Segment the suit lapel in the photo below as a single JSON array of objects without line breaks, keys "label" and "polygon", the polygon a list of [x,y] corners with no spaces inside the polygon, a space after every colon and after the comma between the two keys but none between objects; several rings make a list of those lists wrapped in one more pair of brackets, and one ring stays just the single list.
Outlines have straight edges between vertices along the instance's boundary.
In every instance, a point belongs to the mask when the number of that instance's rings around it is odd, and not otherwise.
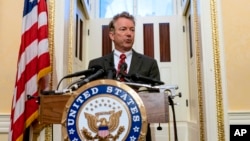
[{"label": "suit lapel", "polygon": [[107,70],[111,68],[114,68],[114,63],[113,52],[105,56],[104,61],[105,59],[104,64],[105,70]]},{"label": "suit lapel", "polygon": [[133,50],[132,58],[130,66],[129,73],[128,72],[129,75],[134,74],[139,71],[140,65],[141,67],[142,61],[141,56],[136,52]]}]

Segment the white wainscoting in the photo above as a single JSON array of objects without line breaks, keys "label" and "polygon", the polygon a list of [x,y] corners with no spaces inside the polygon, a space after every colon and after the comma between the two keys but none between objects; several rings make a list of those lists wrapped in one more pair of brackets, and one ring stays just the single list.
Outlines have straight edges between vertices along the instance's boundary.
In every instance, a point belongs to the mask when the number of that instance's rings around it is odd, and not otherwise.
[{"label": "white wainscoting", "polygon": [[[197,136],[188,136],[191,135],[198,135],[199,131],[198,132],[199,128],[196,127],[197,125],[193,123],[188,122],[178,122],[177,125],[178,139],[181,141],[194,141],[198,139]],[[173,124],[171,123],[169,127],[168,124],[161,124],[162,130],[160,131],[157,130],[158,124],[151,124],[151,127],[152,137],[154,141],[174,141],[174,135]],[[228,114],[229,124],[249,124],[250,122],[250,111],[241,111],[239,112],[229,112]],[[10,115],[8,114],[0,114],[0,134],[8,134],[9,130],[10,120]],[[169,132],[170,130],[170,134]]]},{"label": "white wainscoting", "polygon": [[247,125],[245,124],[250,124],[250,111],[243,111],[241,112],[229,112],[228,115],[229,123],[230,125],[235,124],[243,124]]},{"label": "white wainscoting", "polygon": [[[183,141],[199,141],[199,128],[198,124],[190,122],[178,122],[177,124],[178,140]],[[161,124],[162,130],[160,131],[157,130],[158,124],[151,124],[151,133],[153,140],[154,141],[174,141],[174,132],[173,125],[171,122],[170,126],[167,124]],[[224,122],[226,123],[224,124],[229,123],[230,125],[235,124],[241,124],[243,125],[250,124],[250,111],[241,111],[239,112],[229,112],[228,115],[228,122]],[[169,132],[170,129],[170,134]]]},{"label": "white wainscoting", "polygon": [[6,135],[9,131],[10,119],[10,115],[8,114],[0,114],[0,135],[2,133],[6,133]]},{"label": "white wainscoting", "polygon": [[[199,128],[196,126],[199,126],[195,123],[189,122],[177,122],[177,126],[178,140],[181,141],[199,141]],[[151,127],[152,140],[155,141],[175,141],[174,130],[173,123],[170,123],[170,127],[169,124],[165,123],[166,124],[161,124],[162,130],[158,131],[157,128],[160,125],[158,124],[152,124]]]},{"label": "white wainscoting", "polygon": [[[172,121],[170,124],[166,123],[161,123],[160,126],[162,127],[162,130],[157,130],[157,128],[159,125],[160,124],[154,123],[156,124],[150,124],[151,128],[151,132],[152,140],[155,141],[174,141],[174,129]],[[188,133],[187,129],[188,126],[186,122],[178,122],[177,125],[178,140],[183,141],[188,141]]]}]

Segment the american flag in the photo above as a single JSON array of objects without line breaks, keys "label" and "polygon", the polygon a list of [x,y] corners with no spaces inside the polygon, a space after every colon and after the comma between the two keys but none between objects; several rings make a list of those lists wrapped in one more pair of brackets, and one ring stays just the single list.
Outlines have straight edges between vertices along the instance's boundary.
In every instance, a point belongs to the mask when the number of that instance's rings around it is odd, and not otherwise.
[{"label": "american flag", "polygon": [[[51,73],[50,58],[48,44],[47,4],[45,0],[25,0],[24,3],[22,30],[21,42],[18,59],[17,66],[16,82],[15,85],[11,111],[11,122],[9,136],[9,141],[23,141],[24,132],[26,128],[30,126],[33,121],[38,117],[38,104],[35,99],[30,99],[26,98],[30,95],[35,97],[38,96],[38,90],[44,89],[49,80],[44,78],[48,78],[50,71]],[[42,88],[41,84],[45,84]]]}]

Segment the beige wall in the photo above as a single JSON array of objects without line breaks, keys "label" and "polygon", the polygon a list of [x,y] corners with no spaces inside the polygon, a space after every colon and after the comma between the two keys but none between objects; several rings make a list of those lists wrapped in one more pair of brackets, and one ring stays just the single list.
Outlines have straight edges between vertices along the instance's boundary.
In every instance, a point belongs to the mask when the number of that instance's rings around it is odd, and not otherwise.
[{"label": "beige wall", "polygon": [[0,72],[0,100],[1,98],[0,107],[0,114],[7,113],[11,112],[10,111],[12,98],[14,85],[15,81],[17,59],[18,55],[21,33],[21,23],[22,17],[23,1],[10,0],[6,1],[0,1],[0,45],[1,43],[0,52],[0,64],[1,68]]},{"label": "beige wall", "polygon": [[[16,70],[17,59],[19,48],[21,33],[22,10],[23,8],[23,1],[9,0],[1,0],[0,3],[0,61],[1,59],[0,64],[1,68],[0,73],[0,101],[1,99],[0,106],[0,116],[4,114],[10,114],[11,105],[15,80]],[[4,141],[8,141],[8,135],[6,134],[0,133],[0,139]]]},{"label": "beige wall", "polygon": [[250,7],[250,0],[242,0],[238,1],[232,0],[222,0],[223,22],[225,54],[226,60],[225,59],[226,65],[227,89],[228,97],[228,102],[229,106],[228,107],[229,111],[250,111],[250,52],[250,21],[249,17]]}]

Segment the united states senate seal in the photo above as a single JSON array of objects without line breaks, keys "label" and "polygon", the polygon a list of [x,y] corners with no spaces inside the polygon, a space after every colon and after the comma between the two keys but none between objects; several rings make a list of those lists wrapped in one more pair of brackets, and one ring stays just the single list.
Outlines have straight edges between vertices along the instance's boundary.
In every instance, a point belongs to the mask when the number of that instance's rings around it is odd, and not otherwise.
[{"label": "united states senate seal", "polygon": [[78,90],[72,94],[66,105],[63,113],[62,122],[62,129],[65,140],[76,141],[140,141],[144,140],[147,130],[147,124],[146,113],[145,108],[142,101],[137,93],[131,88],[124,83],[113,80],[101,79],[103,80],[99,80],[93,81],[83,86]]}]

